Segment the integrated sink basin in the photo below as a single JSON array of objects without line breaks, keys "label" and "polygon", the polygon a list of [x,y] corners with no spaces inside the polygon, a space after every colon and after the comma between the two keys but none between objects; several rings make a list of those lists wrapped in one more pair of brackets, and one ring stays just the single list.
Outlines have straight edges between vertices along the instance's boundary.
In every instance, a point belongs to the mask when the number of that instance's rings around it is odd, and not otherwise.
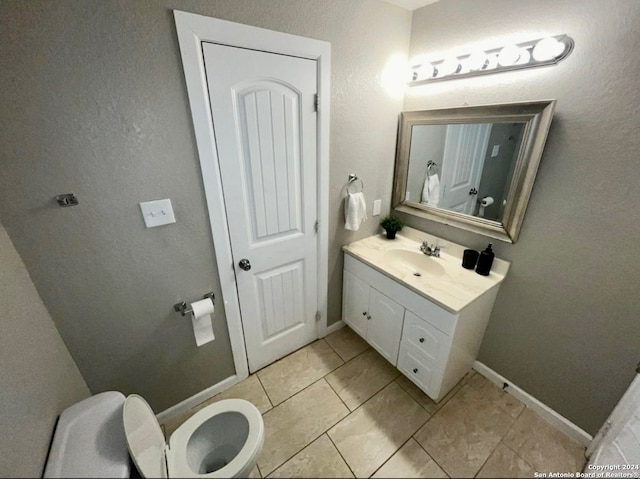
[{"label": "integrated sink basin", "polygon": [[414,251],[403,249],[390,249],[385,254],[385,258],[392,262],[395,267],[406,269],[412,273],[415,277],[441,277],[445,275],[445,270],[443,266],[438,263],[438,259],[430,257],[419,251]]},{"label": "integrated sink basin", "polygon": [[[388,240],[382,235],[375,235],[352,243],[343,247],[344,252],[406,287],[451,312],[457,313],[484,294],[497,287],[504,278],[509,268],[509,262],[495,258],[491,271],[489,276],[482,276],[473,271],[461,267],[463,252],[466,247],[405,226],[394,240]],[[419,250],[423,241],[441,246],[440,257],[427,256]]]}]

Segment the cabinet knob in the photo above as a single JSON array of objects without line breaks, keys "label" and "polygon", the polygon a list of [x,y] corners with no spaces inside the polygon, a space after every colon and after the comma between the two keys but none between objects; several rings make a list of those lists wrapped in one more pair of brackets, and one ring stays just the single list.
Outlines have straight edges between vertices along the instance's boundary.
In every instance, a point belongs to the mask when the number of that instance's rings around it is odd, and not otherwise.
[{"label": "cabinet knob", "polygon": [[421,343],[422,343],[426,340],[424,338],[420,338],[419,341]]},{"label": "cabinet knob", "polygon": [[367,316],[365,315],[368,313],[364,312],[362,314],[363,316]]},{"label": "cabinet knob", "polygon": [[417,367],[416,369],[415,367],[413,370],[414,373],[417,373],[418,371]]},{"label": "cabinet knob", "polygon": [[368,314],[367,319],[370,320],[371,318],[370,314],[369,316]]}]

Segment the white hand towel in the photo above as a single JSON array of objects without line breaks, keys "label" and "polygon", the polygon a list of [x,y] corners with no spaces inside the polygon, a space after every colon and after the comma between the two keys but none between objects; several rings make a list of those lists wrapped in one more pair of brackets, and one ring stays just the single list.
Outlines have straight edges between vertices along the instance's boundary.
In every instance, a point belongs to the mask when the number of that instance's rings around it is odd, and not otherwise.
[{"label": "white hand towel", "polygon": [[353,231],[357,231],[362,223],[367,219],[366,208],[366,201],[362,192],[356,193],[348,193],[345,199],[345,229]]},{"label": "white hand towel", "polygon": [[439,178],[437,174],[433,174],[425,178],[422,194],[422,198],[421,203],[436,206],[438,206],[439,202],[440,192],[440,185]]}]

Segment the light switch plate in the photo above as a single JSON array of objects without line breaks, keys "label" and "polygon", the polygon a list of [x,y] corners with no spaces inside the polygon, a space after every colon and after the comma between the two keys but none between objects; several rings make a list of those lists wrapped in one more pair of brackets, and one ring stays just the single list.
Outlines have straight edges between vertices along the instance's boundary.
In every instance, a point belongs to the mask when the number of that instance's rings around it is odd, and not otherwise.
[{"label": "light switch plate", "polygon": [[491,157],[492,158],[494,158],[498,156],[500,148],[500,145],[494,145],[492,150]]},{"label": "light switch plate", "polygon": [[147,228],[155,227],[168,224],[174,223],[176,222],[170,199],[164,199],[160,200],[157,200],[145,202],[141,202],[140,206],[144,221]]},{"label": "light switch plate", "polygon": [[373,201],[373,211],[372,215],[375,216],[376,216],[380,215],[381,207],[381,201],[380,199]]}]

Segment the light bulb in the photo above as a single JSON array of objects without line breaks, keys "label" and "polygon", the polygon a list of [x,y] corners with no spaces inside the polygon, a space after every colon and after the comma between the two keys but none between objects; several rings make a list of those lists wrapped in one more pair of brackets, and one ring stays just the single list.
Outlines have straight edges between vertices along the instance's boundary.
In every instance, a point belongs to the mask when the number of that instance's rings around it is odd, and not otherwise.
[{"label": "light bulb", "polygon": [[501,66],[511,66],[517,63],[521,56],[522,49],[514,45],[507,45],[502,49],[498,55],[498,61]]},{"label": "light bulb", "polygon": [[439,78],[457,73],[460,69],[460,62],[455,57],[451,57],[446,59],[441,63],[437,67],[437,75]]},{"label": "light bulb", "polygon": [[548,37],[541,40],[536,44],[533,50],[533,58],[538,61],[547,61],[558,57],[564,53],[566,46],[565,44],[552,37]]},{"label": "light bulb", "polygon": [[529,63],[531,59],[531,55],[530,51],[524,48],[520,48],[520,55],[516,63],[518,65],[523,65]]},{"label": "light bulb", "polygon": [[487,67],[489,62],[486,53],[482,51],[474,51],[467,59],[467,65],[470,71],[475,71],[482,70]]},{"label": "light bulb", "polygon": [[416,75],[416,81],[433,78],[435,71],[434,66],[430,63],[424,63],[418,67],[415,71]]}]

